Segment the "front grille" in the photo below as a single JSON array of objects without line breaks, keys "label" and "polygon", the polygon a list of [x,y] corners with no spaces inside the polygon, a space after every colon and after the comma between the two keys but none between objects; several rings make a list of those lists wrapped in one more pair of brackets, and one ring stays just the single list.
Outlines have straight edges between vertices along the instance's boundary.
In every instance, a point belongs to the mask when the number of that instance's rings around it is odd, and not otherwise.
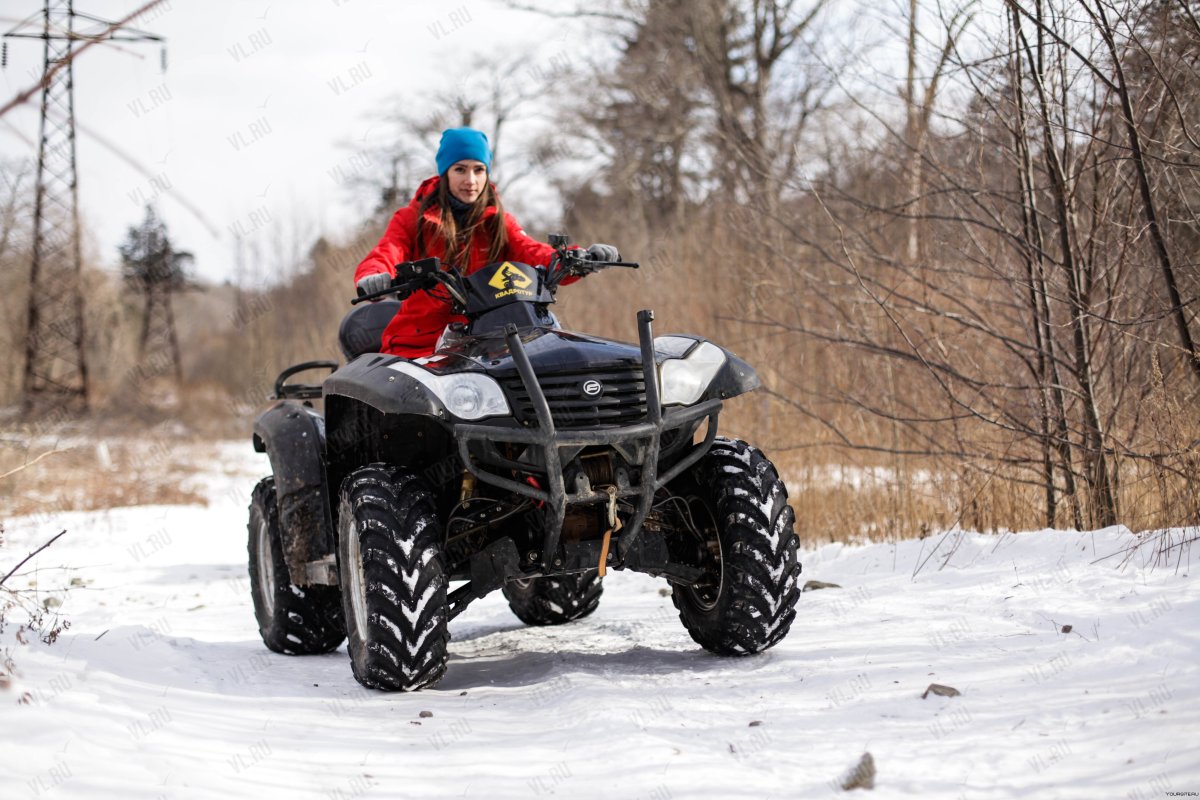
[{"label": "front grille", "polygon": [[[625,425],[643,421],[646,415],[645,380],[640,367],[595,371],[560,373],[537,376],[546,399],[556,428],[581,428]],[[536,424],[536,411],[519,375],[513,375],[500,380],[518,420]],[[597,381],[603,386],[598,396],[590,397],[585,393],[583,385],[589,381]]]}]

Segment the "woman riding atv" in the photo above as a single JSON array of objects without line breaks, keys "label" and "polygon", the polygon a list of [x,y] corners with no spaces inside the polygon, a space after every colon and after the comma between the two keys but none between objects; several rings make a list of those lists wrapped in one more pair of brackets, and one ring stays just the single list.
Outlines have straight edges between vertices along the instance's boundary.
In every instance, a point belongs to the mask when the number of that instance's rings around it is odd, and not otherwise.
[{"label": "woman riding atv", "polygon": [[[548,265],[555,249],[528,236],[514,218],[504,210],[495,186],[489,179],[492,156],[486,135],[475,129],[463,127],[444,130],[436,157],[438,174],[422,182],[409,204],[395,212],[381,240],[356,269],[355,282],[360,295],[373,294],[390,286],[396,263],[437,256],[442,263],[469,275],[485,265],[507,260],[538,266]],[[407,298],[382,335],[383,352],[410,358],[432,355],[439,335],[450,322],[463,319],[452,315],[448,303],[423,290]],[[596,243],[586,250],[588,258],[597,261],[620,261],[616,247]],[[565,284],[579,279],[573,276],[561,281]]]},{"label": "woman riding atv", "polygon": [[[586,617],[596,609],[608,570],[630,570],[666,579],[683,625],[702,648],[723,655],[747,655],[769,649],[785,637],[795,617],[801,567],[786,486],[766,455],[748,442],[716,436],[724,402],[760,386],[755,370],[729,350],[698,336],[654,336],[651,309],[637,311],[637,345],[561,329],[549,310],[559,284],[601,268],[635,267],[606,245],[570,250],[566,234],[550,235],[550,245],[531,240],[503,210],[487,177],[491,157],[484,134],[466,128],[445,131],[437,158],[439,170],[393,218],[381,242],[357,269],[359,296],[338,334],[346,362],[307,362],[286,369],[276,381],[276,401],[254,424],[254,447],[270,457],[272,472],[254,490],[249,525],[249,580],[260,632],[268,649],[289,654],[327,653],[346,641],[354,677],[366,687],[408,692],[436,684],[447,670],[450,622],[472,602],[499,589],[521,621],[550,626]],[[288,385],[288,376],[319,366],[334,370],[319,386]],[[396,294],[403,303],[368,304]],[[430,356],[442,330],[443,349]]]}]

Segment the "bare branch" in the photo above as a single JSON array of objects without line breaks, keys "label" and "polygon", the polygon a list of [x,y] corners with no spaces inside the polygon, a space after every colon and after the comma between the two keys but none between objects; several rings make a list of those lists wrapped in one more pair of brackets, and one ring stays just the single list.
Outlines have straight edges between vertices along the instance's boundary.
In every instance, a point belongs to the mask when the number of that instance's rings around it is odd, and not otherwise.
[{"label": "bare branch", "polygon": [[0,578],[0,587],[21,568],[26,563],[39,553],[46,549],[66,533],[65,529],[31,552],[19,562],[2,578]]}]

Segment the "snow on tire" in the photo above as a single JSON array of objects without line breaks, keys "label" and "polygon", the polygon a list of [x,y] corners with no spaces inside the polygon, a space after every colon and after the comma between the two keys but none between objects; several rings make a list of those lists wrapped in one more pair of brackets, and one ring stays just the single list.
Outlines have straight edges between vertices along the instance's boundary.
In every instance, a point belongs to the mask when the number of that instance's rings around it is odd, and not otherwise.
[{"label": "snow on tire", "polygon": [[442,529],[436,517],[433,493],[423,479],[400,468],[377,463],[354,471],[342,483],[339,510],[339,563],[350,658],[355,679],[367,687],[390,691],[410,691],[432,686],[442,678],[446,668],[448,641],[447,577],[442,546]]},{"label": "snow on tire", "polygon": [[682,621],[694,640],[707,650],[724,655],[744,655],[763,651],[783,640],[793,621],[799,592],[798,579],[801,568],[797,556],[798,539],[794,531],[795,513],[788,503],[786,489],[772,463],[760,450],[742,441],[718,438],[693,472],[711,518],[709,548],[719,551],[720,576],[706,593],[689,586],[673,584],[672,596]]},{"label": "snow on tire", "polygon": [[282,550],[274,478],[264,478],[254,489],[250,508],[248,541],[250,586],[260,634],[267,647],[276,652],[291,655],[306,655],[326,653],[336,649],[345,637],[340,593],[338,587],[321,585],[301,587],[292,584]]},{"label": "snow on tire", "polygon": [[511,581],[504,586],[502,591],[515,615],[527,624],[541,626],[561,624],[585,617],[596,610],[603,590],[602,579],[596,570],[583,573]]}]

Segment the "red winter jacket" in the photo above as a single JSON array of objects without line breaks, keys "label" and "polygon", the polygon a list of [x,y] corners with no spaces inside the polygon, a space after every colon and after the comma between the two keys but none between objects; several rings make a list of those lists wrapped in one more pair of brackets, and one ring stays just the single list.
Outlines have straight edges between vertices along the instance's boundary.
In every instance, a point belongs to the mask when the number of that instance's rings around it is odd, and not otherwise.
[{"label": "red winter jacket", "polygon": [[[394,274],[394,264],[429,256],[445,258],[444,240],[440,231],[441,211],[436,204],[425,210],[424,241],[427,253],[418,252],[416,239],[419,208],[421,201],[436,191],[440,178],[436,176],[423,181],[410,203],[394,214],[378,244],[355,270],[355,283],[365,276],[376,273]],[[442,331],[452,321],[464,321],[462,317],[452,315],[448,304],[431,296],[425,291],[420,291],[407,298],[383,333],[383,352],[413,358],[431,354]],[[507,248],[500,258],[532,265],[547,265],[554,251],[549,245],[530,238],[511,215],[505,213],[504,220],[508,236]],[[473,273],[488,263],[489,240],[480,225],[469,246],[466,274]],[[494,217],[498,210],[493,206],[485,210],[484,219]]]}]

